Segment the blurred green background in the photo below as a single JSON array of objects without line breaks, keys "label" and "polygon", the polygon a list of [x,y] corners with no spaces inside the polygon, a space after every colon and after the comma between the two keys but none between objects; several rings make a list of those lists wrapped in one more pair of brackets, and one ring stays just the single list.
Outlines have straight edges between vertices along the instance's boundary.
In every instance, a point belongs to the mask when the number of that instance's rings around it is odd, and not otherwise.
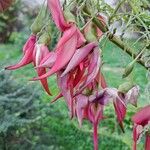
[{"label": "blurred green background", "polygon": [[[70,120],[68,113],[68,111],[63,99],[60,100],[52,104],[50,102],[58,93],[58,89],[56,83],[55,76],[49,78],[49,85],[53,95],[51,97],[46,94],[38,81],[34,82],[29,81],[32,77],[36,76],[32,64],[18,70],[12,71],[5,71],[3,68],[8,65],[16,63],[21,58],[22,52],[22,47],[30,34],[29,27],[36,13],[36,9],[33,11],[26,11],[26,9],[22,9],[23,13],[25,11],[24,19],[17,21],[18,5],[14,5],[16,9],[11,8],[3,14],[0,14],[0,35],[4,35],[6,36],[1,36],[0,51],[0,150],[23,150],[27,149],[32,150],[93,150],[92,133],[92,127],[90,123],[86,121],[83,122],[82,128],[79,128],[77,120]],[[128,108],[127,115],[124,122],[125,128],[125,133],[122,133],[116,121],[113,107],[111,104],[106,107],[104,113],[107,119],[102,120],[99,126],[99,149],[104,150],[131,150],[132,144],[132,126],[131,117],[137,110],[137,108],[130,106]],[[130,57],[116,46],[104,38],[100,43],[100,46],[103,52],[103,60],[104,64],[102,69],[109,87],[117,87],[122,83],[126,81],[122,79],[122,74],[126,65],[131,61]],[[140,86],[140,94],[138,102],[138,109],[146,104],[149,104],[149,94],[147,91],[148,82],[146,77],[147,73],[144,68],[137,64],[132,74],[132,80]],[[133,47],[135,50],[143,44],[140,42]],[[53,35],[52,45],[55,45],[56,37]],[[139,150],[142,150],[143,145],[139,144]],[[131,44],[135,41],[129,40],[127,44]],[[13,19],[12,13],[17,14]],[[7,37],[6,35],[7,30]]]}]

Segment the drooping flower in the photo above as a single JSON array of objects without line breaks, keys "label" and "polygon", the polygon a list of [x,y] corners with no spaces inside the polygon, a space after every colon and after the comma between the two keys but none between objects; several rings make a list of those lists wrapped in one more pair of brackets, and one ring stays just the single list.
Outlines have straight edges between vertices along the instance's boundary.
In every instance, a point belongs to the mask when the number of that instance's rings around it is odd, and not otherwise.
[{"label": "drooping flower", "polygon": [[102,121],[103,117],[103,105],[98,104],[100,103],[94,102],[89,101],[89,97],[82,94],[81,94],[77,96],[76,97],[76,104],[75,108],[77,117],[79,122],[80,127],[82,123],[82,122],[83,119],[87,119],[92,123],[93,127],[93,138],[94,146],[94,150],[98,150],[98,125],[101,119]]},{"label": "drooping flower", "polygon": [[[31,63],[33,63],[34,67],[35,67],[40,64],[41,60],[49,53],[48,47],[43,44],[36,44],[36,37],[35,35],[31,35],[30,37],[25,44],[23,48],[23,54],[24,54],[21,60],[17,64],[10,66],[6,67],[6,69],[11,70],[13,70],[18,69]],[[46,79],[42,79],[44,80],[41,80],[41,82],[44,88],[49,95],[51,95],[50,90],[49,92],[48,84]],[[36,70],[38,74],[38,76],[40,76],[46,73],[46,69],[44,68],[36,68]]]},{"label": "drooping flower", "polygon": [[150,105],[149,105],[147,106],[146,106],[140,110],[132,117],[132,121],[134,122],[133,135],[133,150],[136,150],[137,148],[137,141],[139,140],[140,136],[141,135],[145,134],[143,133],[146,132],[145,135],[146,135],[145,146],[145,150],[150,150],[150,136],[149,132],[150,128]]},{"label": "drooping flower", "polygon": [[29,38],[25,44],[23,48],[23,57],[22,58],[17,64],[6,67],[6,69],[11,70],[19,69],[20,68],[32,62],[33,61],[33,57],[31,56],[33,56],[33,52],[35,47],[36,40],[36,36],[32,34]]},{"label": "drooping flower", "polygon": [[55,73],[59,72],[60,71],[67,65],[77,49],[82,46],[85,42],[85,38],[77,27],[74,22],[70,22],[65,20],[64,16],[59,0],[48,0],[48,6],[52,15],[54,21],[56,25],[60,31],[63,31],[63,35],[62,36],[59,40],[56,46],[55,51],[56,55],[56,59],[53,65],[49,71],[45,74],[39,77],[32,79],[34,80],[38,80],[46,78],[50,76]]},{"label": "drooping flower", "polygon": [[[33,55],[33,63],[36,68],[35,68],[37,72],[38,76],[40,76],[46,73],[46,68],[42,67],[38,67],[43,59],[44,58],[49,54],[49,50],[47,46],[43,44],[36,44]],[[51,94],[49,90],[47,79],[41,79],[40,81],[46,92],[50,95],[51,95]]]}]

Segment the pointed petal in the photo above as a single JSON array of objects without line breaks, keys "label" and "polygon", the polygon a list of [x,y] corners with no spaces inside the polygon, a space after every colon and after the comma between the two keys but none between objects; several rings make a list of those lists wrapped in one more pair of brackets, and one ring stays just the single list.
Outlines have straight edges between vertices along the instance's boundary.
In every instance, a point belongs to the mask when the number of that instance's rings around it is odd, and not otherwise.
[{"label": "pointed petal", "polygon": [[[33,58],[34,65],[37,65],[38,66],[43,58],[48,55],[49,51],[47,46],[43,44],[36,44],[34,51],[35,51],[35,54]],[[50,91],[49,90],[47,78],[43,78],[45,79],[41,79],[40,81],[43,87],[48,94],[51,95]],[[46,68],[36,68],[36,69],[38,76],[41,76],[46,73]]]},{"label": "pointed petal", "polygon": [[71,59],[65,70],[62,75],[63,76],[68,73],[68,72],[72,70],[78,65],[79,65],[82,60],[86,57],[87,57],[87,56],[94,47],[98,45],[94,42],[89,44],[88,44],[85,46],[77,50],[76,51],[72,58]]},{"label": "pointed petal", "polygon": [[69,88],[68,87],[68,80],[69,76],[68,75],[61,77],[59,76],[61,76],[61,72],[60,71],[57,75],[58,85],[65,100],[67,104],[70,114],[71,118],[73,115],[73,99],[72,94]]},{"label": "pointed petal", "polygon": [[33,80],[37,80],[49,77],[50,76],[60,70],[68,63],[75,52],[77,43],[77,34],[75,34],[65,43],[64,44],[61,50],[57,53],[57,57],[55,62],[52,68],[45,74],[39,77],[35,78],[33,78]]},{"label": "pointed petal", "polygon": [[60,31],[64,31],[69,27],[71,26],[65,21],[65,20],[63,12],[60,4],[59,0],[47,0],[48,6],[50,10],[52,17],[56,25]]},{"label": "pointed petal", "polygon": [[62,93],[60,93],[50,102],[52,103],[56,102],[59,98],[63,97]]},{"label": "pointed petal", "polygon": [[[40,81],[43,87],[47,93],[47,94],[52,95],[49,89],[48,82],[46,78],[42,79]],[[38,68],[36,69],[37,71],[38,76],[40,76],[46,73],[46,69],[44,68]]]},{"label": "pointed petal", "polygon": [[81,95],[76,96],[76,111],[79,124],[80,128],[82,125],[82,121],[84,117],[84,110],[88,104],[88,97],[84,95],[79,94]]},{"label": "pointed petal", "polygon": [[126,93],[125,98],[125,102],[127,103],[131,103],[132,105],[137,106],[137,100],[139,93],[139,86],[135,86],[132,88]]},{"label": "pointed petal", "polygon": [[46,57],[44,57],[40,63],[39,67],[38,65],[37,68],[43,67],[47,68],[51,68],[54,64],[56,60],[56,56],[57,57],[55,52],[49,52],[48,56],[47,54]]},{"label": "pointed petal", "polygon": [[73,83],[73,87],[76,87],[79,82],[80,82],[82,77],[83,77],[85,69],[84,67],[81,71],[80,67],[79,67],[75,75],[74,82]]},{"label": "pointed petal", "polygon": [[33,44],[28,50],[27,49],[23,57],[20,61],[20,62],[17,63],[17,64],[10,66],[9,66],[4,69],[13,70],[14,70],[24,66],[32,62],[33,60],[32,56],[34,48]]},{"label": "pointed petal", "polygon": [[69,29],[65,30],[65,33],[64,31],[63,35],[59,40],[56,46],[56,50],[57,52],[63,49],[61,48],[64,46],[64,42],[65,43],[73,36],[74,36],[75,33],[76,35],[77,27],[74,25],[72,25]]},{"label": "pointed petal", "polygon": [[133,150],[136,150],[137,148],[137,141],[139,138],[139,137],[143,130],[143,127],[140,125],[138,125],[134,124],[133,131]]},{"label": "pointed petal", "polygon": [[103,106],[98,103],[93,102],[95,103],[91,103],[89,104],[88,113],[88,119],[93,123],[98,123],[101,119],[102,121],[103,115]]},{"label": "pointed petal", "polygon": [[82,87],[81,86],[81,91],[89,84],[95,79],[98,73],[101,62],[99,54],[99,50],[96,48],[98,47],[96,47],[93,52],[93,57],[92,55],[91,61],[92,61],[89,67],[88,73],[86,81]]},{"label": "pointed petal", "polygon": [[143,125],[143,126],[147,124],[150,119],[150,105],[146,106],[139,111],[132,117],[132,121],[137,124],[142,125]]},{"label": "pointed petal", "polygon": [[31,46],[32,45],[34,45],[36,41],[36,35],[34,35],[32,34],[28,39],[23,47],[23,51],[25,54],[25,51],[29,49]]},{"label": "pointed petal", "polygon": [[117,118],[119,124],[123,132],[124,132],[123,123],[122,123],[125,117],[126,113],[126,108],[122,103],[120,100],[116,100],[115,102],[114,100],[114,105],[115,111]]}]

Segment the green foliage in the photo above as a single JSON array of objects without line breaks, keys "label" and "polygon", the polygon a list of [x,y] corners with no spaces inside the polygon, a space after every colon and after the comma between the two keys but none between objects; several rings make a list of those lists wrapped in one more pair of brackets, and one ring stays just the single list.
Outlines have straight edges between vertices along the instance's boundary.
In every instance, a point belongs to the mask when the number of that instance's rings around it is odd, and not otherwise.
[{"label": "green foliage", "polygon": [[37,90],[31,90],[33,89],[31,85],[29,86],[30,85],[23,86],[16,82],[10,74],[2,72],[1,74],[0,72],[0,123],[1,121],[0,128],[0,139],[4,142],[0,142],[0,146],[5,147],[8,143],[5,142],[12,136],[10,140],[10,141],[17,136],[18,132],[19,132],[28,125],[34,122],[35,122],[41,118],[40,115],[39,108],[41,107],[39,101],[38,102],[39,96],[39,94],[35,91]]}]

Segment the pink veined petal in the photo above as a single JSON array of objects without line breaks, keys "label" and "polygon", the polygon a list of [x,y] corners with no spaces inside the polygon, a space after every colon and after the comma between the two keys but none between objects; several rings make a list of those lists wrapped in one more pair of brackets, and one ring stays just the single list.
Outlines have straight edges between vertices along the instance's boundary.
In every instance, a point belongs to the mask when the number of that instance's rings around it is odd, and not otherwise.
[{"label": "pink veined petal", "polygon": [[82,125],[82,121],[84,117],[84,110],[88,104],[88,97],[84,95],[79,94],[81,95],[76,96],[76,111],[79,124],[80,128]]},{"label": "pink veined petal", "polygon": [[19,60],[21,61],[17,63],[19,64],[9,66],[4,69],[13,70],[14,70],[24,66],[32,62],[33,61],[32,57],[35,45],[36,40],[36,36],[35,35],[31,35],[25,44],[24,48],[23,49],[23,56],[21,60]]},{"label": "pink veined petal", "polygon": [[[37,65],[38,66],[43,58],[49,54],[49,51],[47,46],[43,44],[37,44],[35,47],[35,56],[34,54],[33,59],[34,65]],[[48,83],[46,78],[42,79],[40,81],[43,87],[48,94],[51,95],[51,94],[49,90]],[[40,76],[46,73],[46,68],[36,68],[36,69],[38,76]]]},{"label": "pink veined petal", "polygon": [[145,150],[150,150],[150,137],[149,133],[146,133],[145,148]]},{"label": "pink veined petal", "polygon": [[89,83],[90,85],[90,81],[91,83],[96,77],[98,73],[101,62],[98,49],[96,47],[93,52],[93,57],[91,58],[92,62],[89,67],[87,78],[84,84],[81,88],[81,92]]},{"label": "pink veined petal", "polygon": [[68,72],[72,70],[78,65],[79,65],[82,60],[86,57],[87,57],[87,56],[93,48],[97,46],[98,45],[94,42],[89,44],[88,44],[85,46],[77,50],[76,51],[70,61],[62,75],[63,76],[68,73]]},{"label": "pink veined petal", "polygon": [[56,56],[57,57],[55,52],[49,52],[48,56],[47,54],[46,57],[44,57],[40,63],[39,67],[38,65],[37,68],[43,67],[47,68],[51,68],[54,64],[56,60]]},{"label": "pink veined petal", "polygon": [[116,100],[119,101],[126,107],[126,106],[123,99],[119,97],[121,96],[118,95],[118,90],[115,88],[106,88],[101,90],[100,90],[96,96],[95,97],[91,97],[90,100],[91,101],[96,102],[97,101],[102,105],[107,105],[111,100],[116,101]]},{"label": "pink veined petal", "polygon": [[61,73],[60,71],[57,75],[58,85],[64,98],[66,102],[70,113],[70,117],[72,117],[73,113],[73,100],[71,92],[69,88],[68,87],[68,80],[69,76],[68,75],[61,77],[60,78]]},{"label": "pink veined petal", "polygon": [[65,31],[69,26],[70,28],[70,24],[68,24],[65,20],[61,6],[59,0],[47,0],[48,6],[50,10],[52,17],[56,25],[60,31]]},{"label": "pink veined petal", "polygon": [[134,124],[133,131],[133,150],[136,150],[137,148],[137,141],[139,138],[139,137],[143,130],[143,127],[140,125],[138,125]]},{"label": "pink veined petal", "polygon": [[[97,58],[100,58],[99,48],[97,47],[95,47],[95,48],[92,55],[90,63],[88,70],[88,75],[92,73],[94,68],[96,68],[95,65],[98,64],[98,60],[100,60]],[[100,66],[99,65],[99,67],[100,67]]]},{"label": "pink veined petal", "polygon": [[32,34],[28,39],[24,45],[23,48],[23,50],[24,54],[26,50],[28,50],[29,47],[30,49],[30,46],[35,44],[36,39],[36,35]]},{"label": "pink veined petal", "polygon": [[117,118],[119,124],[123,132],[124,132],[123,121],[125,117],[126,113],[126,108],[122,103],[120,100],[116,100],[115,102],[114,100],[114,105],[115,111]]},{"label": "pink veined petal", "polygon": [[81,70],[79,66],[78,69],[76,73],[75,78],[73,83],[73,87],[76,87],[79,82],[83,76],[84,74],[85,68],[84,68]]},{"label": "pink veined petal", "polygon": [[139,93],[139,86],[135,86],[132,88],[126,93],[125,98],[125,102],[127,103],[131,103],[132,105],[137,106],[137,100]]},{"label": "pink veined petal", "polygon": [[90,103],[89,105],[88,112],[88,116],[89,120],[93,123],[98,123],[103,117],[103,106],[98,103],[97,103],[93,102],[95,103]]},{"label": "pink veined petal", "polygon": [[108,105],[110,101],[111,101],[113,96],[108,93],[106,89],[104,90],[100,90],[97,94],[97,90],[95,93],[91,98],[90,96],[90,101],[93,102],[97,102],[102,105],[104,106]]},{"label": "pink veined petal", "polygon": [[28,51],[27,49],[23,57],[20,61],[20,62],[17,63],[17,64],[10,66],[9,66],[4,69],[13,70],[14,70],[22,67],[32,62],[33,60],[32,56],[34,48],[34,45],[32,45],[29,49],[28,47]]},{"label": "pink veined petal", "polygon": [[64,44],[64,45],[61,50],[57,53],[57,57],[55,62],[52,68],[45,74],[39,77],[35,78],[32,79],[35,80],[39,80],[50,76],[58,71],[60,71],[70,60],[75,52],[77,44],[77,34],[75,34],[65,43]]},{"label": "pink veined petal", "polygon": [[111,96],[112,99],[116,101],[116,100],[119,101],[126,107],[126,105],[123,98],[119,96],[118,91],[116,88],[107,88],[103,89],[105,90],[107,94]]},{"label": "pink veined petal", "polygon": [[145,126],[148,122],[150,119],[150,105],[149,105],[147,106],[146,106],[139,111],[132,117],[132,121],[137,124],[140,125]]},{"label": "pink veined petal", "polygon": [[56,48],[55,48],[57,52],[62,50],[62,48],[67,41],[75,35],[77,31],[77,27],[74,25],[72,25],[69,29],[65,30],[62,37],[60,38],[56,46]]},{"label": "pink veined petal", "polygon": [[[46,78],[42,79],[40,81],[42,85],[46,92],[50,95],[52,95],[49,89],[48,82]],[[46,73],[46,69],[44,68],[38,68],[36,69],[38,76],[40,76]]]}]

